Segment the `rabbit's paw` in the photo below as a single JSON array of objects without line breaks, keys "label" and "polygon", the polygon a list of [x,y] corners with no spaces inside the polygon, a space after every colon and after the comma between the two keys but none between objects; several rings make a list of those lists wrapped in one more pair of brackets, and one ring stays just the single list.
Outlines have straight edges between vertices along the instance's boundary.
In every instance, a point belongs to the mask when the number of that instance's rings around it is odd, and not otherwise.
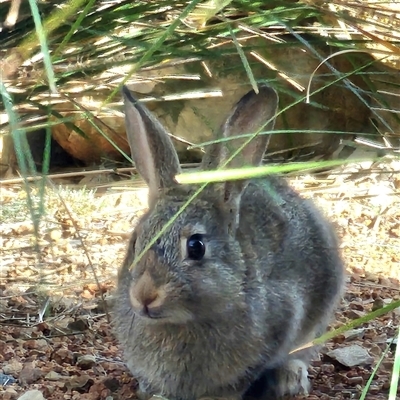
[{"label": "rabbit's paw", "polygon": [[310,383],[308,377],[307,365],[301,360],[297,359],[290,360],[284,367],[278,370],[278,391],[281,396],[301,394],[302,395],[308,395],[310,387]]},{"label": "rabbit's paw", "polygon": [[[163,396],[158,395],[155,395],[151,396],[149,400],[171,400]],[[140,398],[139,395],[138,397]]]},{"label": "rabbit's paw", "polygon": [[139,400],[169,400],[159,395],[157,395],[149,394],[149,393],[146,386],[142,383],[144,382],[139,382],[139,386],[136,391],[136,395]]},{"label": "rabbit's paw", "polygon": [[149,400],[153,397],[155,396],[150,395],[144,391],[141,391],[139,388],[136,392],[137,398],[140,400]]}]

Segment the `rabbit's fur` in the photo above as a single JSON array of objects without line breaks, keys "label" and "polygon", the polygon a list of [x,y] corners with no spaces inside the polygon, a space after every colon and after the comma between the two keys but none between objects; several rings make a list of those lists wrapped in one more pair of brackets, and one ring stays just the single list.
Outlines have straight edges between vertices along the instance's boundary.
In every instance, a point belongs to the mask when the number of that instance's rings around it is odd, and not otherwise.
[{"label": "rabbit's fur", "polygon": [[[127,132],[136,167],[149,186],[149,210],[138,223],[132,237],[124,263],[119,273],[115,310],[115,329],[129,368],[139,382],[141,396],[161,395],[171,400],[194,400],[201,397],[252,398],[268,399],[308,392],[307,370],[312,354],[310,350],[288,353],[311,340],[324,331],[340,296],[343,283],[343,267],[336,238],[329,224],[311,202],[300,197],[283,179],[274,176],[248,181],[234,181],[210,184],[188,205],[167,230],[133,267],[133,262],[157,234],[197,190],[200,186],[178,185],[174,178],[180,171],[178,157],[165,130],[146,108],[132,97],[128,89],[124,88],[124,96]],[[258,95],[251,91],[239,101],[221,129],[222,138],[254,133],[265,125],[264,130],[272,130],[278,99],[276,92],[267,86],[260,86]],[[261,163],[269,135],[259,135],[229,162],[230,157],[249,137],[240,138],[211,145],[206,150],[202,168],[257,166]],[[201,257],[204,243],[206,253]]]}]

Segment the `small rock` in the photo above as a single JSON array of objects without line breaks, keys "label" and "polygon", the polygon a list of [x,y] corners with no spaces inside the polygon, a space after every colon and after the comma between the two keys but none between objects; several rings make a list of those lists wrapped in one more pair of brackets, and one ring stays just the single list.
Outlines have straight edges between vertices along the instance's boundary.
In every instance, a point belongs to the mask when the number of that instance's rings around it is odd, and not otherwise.
[{"label": "small rock", "polygon": [[387,339],[387,335],[386,333],[376,334],[378,333],[374,330],[369,330],[371,331],[366,332],[364,336],[364,339],[369,340],[376,343],[385,343]]},{"label": "small rock", "polygon": [[391,385],[391,382],[388,380],[382,383],[382,390],[389,390]]},{"label": "small rock", "polygon": [[372,306],[372,311],[375,311],[384,307],[385,305],[384,300],[380,299],[382,298],[379,298],[379,297],[375,299]]},{"label": "small rock", "polygon": [[12,224],[11,228],[15,234],[19,235],[23,235],[27,234],[34,233],[34,227],[32,223],[28,221],[24,222],[16,223]]},{"label": "small rock", "polygon": [[15,376],[17,376],[21,371],[23,367],[23,364],[20,362],[14,359],[15,360],[9,360],[11,361],[4,365],[2,369],[5,374],[9,374]]},{"label": "small rock", "polygon": [[17,399],[18,394],[16,390],[13,388],[8,388],[3,392],[2,393],[2,399],[5,400],[13,400]]},{"label": "small rock", "polygon": [[45,400],[45,399],[42,393],[38,390],[29,390],[29,391],[25,393],[17,399],[20,400]]},{"label": "small rock", "polygon": [[24,386],[28,385],[35,382],[42,377],[43,373],[42,373],[41,369],[37,368],[34,367],[33,363],[27,363],[23,368],[20,373],[18,378],[21,384]]},{"label": "small rock", "polygon": [[382,368],[383,368],[387,371],[392,371],[393,369],[393,360],[386,360],[381,363]]},{"label": "small rock", "polygon": [[49,347],[48,342],[44,339],[38,339],[36,340],[29,340],[24,343],[24,348],[28,349],[45,350]]},{"label": "small rock", "polygon": [[391,286],[391,282],[389,278],[383,277],[379,277],[379,284],[387,288],[390,288]]},{"label": "small rock", "polygon": [[337,361],[343,365],[349,367],[372,364],[374,360],[365,349],[358,345],[354,345],[336,349],[328,352],[326,355]]},{"label": "small rock", "polygon": [[0,340],[0,354],[2,355],[2,359],[5,360],[10,360],[14,358],[15,356],[15,351],[12,346],[13,345],[8,344],[5,342]]},{"label": "small rock", "polygon": [[396,308],[393,310],[393,312],[396,316],[400,317],[400,307]]},{"label": "small rock", "polygon": [[89,390],[89,388],[93,385],[94,381],[87,375],[83,375],[79,376],[73,376],[67,381],[66,382],[65,387],[70,390],[76,390],[80,392],[81,392],[80,389],[85,388],[84,392],[85,391]]},{"label": "small rock", "polygon": [[372,345],[369,349],[369,353],[375,356],[380,357],[382,353],[382,349],[377,345]]},{"label": "small rock", "polygon": [[72,364],[74,360],[74,358],[73,353],[69,350],[65,348],[60,348],[55,351],[54,351],[52,355],[52,359],[60,365],[63,365],[64,363],[68,364]]},{"label": "small rock", "polygon": [[371,384],[368,390],[370,394],[374,394],[375,395],[381,393],[382,390],[381,389],[379,386],[372,384]]},{"label": "small rock", "polygon": [[62,379],[62,375],[54,371],[50,371],[45,377],[46,380],[51,381],[58,381]]},{"label": "small rock", "polygon": [[85,331],[89,329],[89,325],[87,321],[87,320],[82,319],[78,319],[68,324],[67,328],[73,331],[77,331],[81,332]]},{"label": "small rock", "polygon": [[343,334],[346,340],[352,340],[357,338],[361,338],[363,335],[365,330],[364,328],[360,328],[358,329],[352,329],[347,331]]},{"label": "small rock", "polygon": [[365,271],[365,279],[371,282],[378,283],[379,283],[379,278],[376,276],[377,275],[369,271]]},{"label": "small rock", "polygon": [[345,312],[345,314],[346,316],[351,319],[357,319],[362,317],[366,314],[362,311],[350,309]]},{"label": "small rock", "polygon": [[120,386],[120,382],[118,379],[114,378],[108,378],[103,381],[104,386],[112,392],[116,392],[119,388]]},{"label": "small rock", "polygon": [[52,241],[59,241],[62,237],[62,231],[58,229],[55,229],[51,230],[49,235]]},{"label": "small rock", "polygon": [[335,370],[335,366],[332,364],[325,364],[321,365],[321,372],[329,374],[332,374]]},{"label": "small rock", "polygon": [[347,379],[347,383],[353,386],[360,385],[364,385],[364,381],[363,377],[359,376],[355,376]]},{"label": "small rock", "polygon": [[363,304],[362,303],[357,301],[354,301],[349,304],[350,309],[360,311],[364,311],[364,307],[365,308]]},{"label": "small rock", "polygon": [[96,364],[96,359],[94,356],[90,355],[83,355],[79,357],[78,356],[76,365],[80,367],[82,370],[86,370],[91,368],[92,366]]}]

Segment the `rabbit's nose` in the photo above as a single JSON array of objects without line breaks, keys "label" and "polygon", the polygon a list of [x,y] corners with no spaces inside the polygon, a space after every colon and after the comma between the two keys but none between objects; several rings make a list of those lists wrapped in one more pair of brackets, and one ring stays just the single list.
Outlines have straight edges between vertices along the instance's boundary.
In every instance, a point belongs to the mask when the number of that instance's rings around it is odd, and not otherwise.
[{"label": "rabbit's nose", "polygon": [[163,288],[157,288],[154,284],[154,282],[147,270],[137,281],[132,283],[130,289],[130,298],[131,304],[135,311],[144,316],[152,317],[152,311],[162,305],[164,301],[165,295]]}]

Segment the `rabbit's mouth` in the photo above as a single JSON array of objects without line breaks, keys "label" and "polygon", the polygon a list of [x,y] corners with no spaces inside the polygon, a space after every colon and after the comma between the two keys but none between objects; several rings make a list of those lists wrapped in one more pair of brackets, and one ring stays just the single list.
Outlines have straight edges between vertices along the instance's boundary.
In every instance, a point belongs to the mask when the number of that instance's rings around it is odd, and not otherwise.
[{"label": "rabbit's mouth", "polygon": [[145,305],[140,310],[136,310],[136,313],[141,317],[147,319],[159,320],[165,318],[160,307],[154,308],[149,307]]},{"label": "rabbit's mouth", "polygon": [[193,314],[188,311],[182,310],[167,310],[161,307],[151,308],[144,307],[139,310],[135,310],[135,312],[141,319],[147,323],[151,323],[164,324],[166,323],[171,324],[184,324],[191,320],[195,319],[194,318]]}]

